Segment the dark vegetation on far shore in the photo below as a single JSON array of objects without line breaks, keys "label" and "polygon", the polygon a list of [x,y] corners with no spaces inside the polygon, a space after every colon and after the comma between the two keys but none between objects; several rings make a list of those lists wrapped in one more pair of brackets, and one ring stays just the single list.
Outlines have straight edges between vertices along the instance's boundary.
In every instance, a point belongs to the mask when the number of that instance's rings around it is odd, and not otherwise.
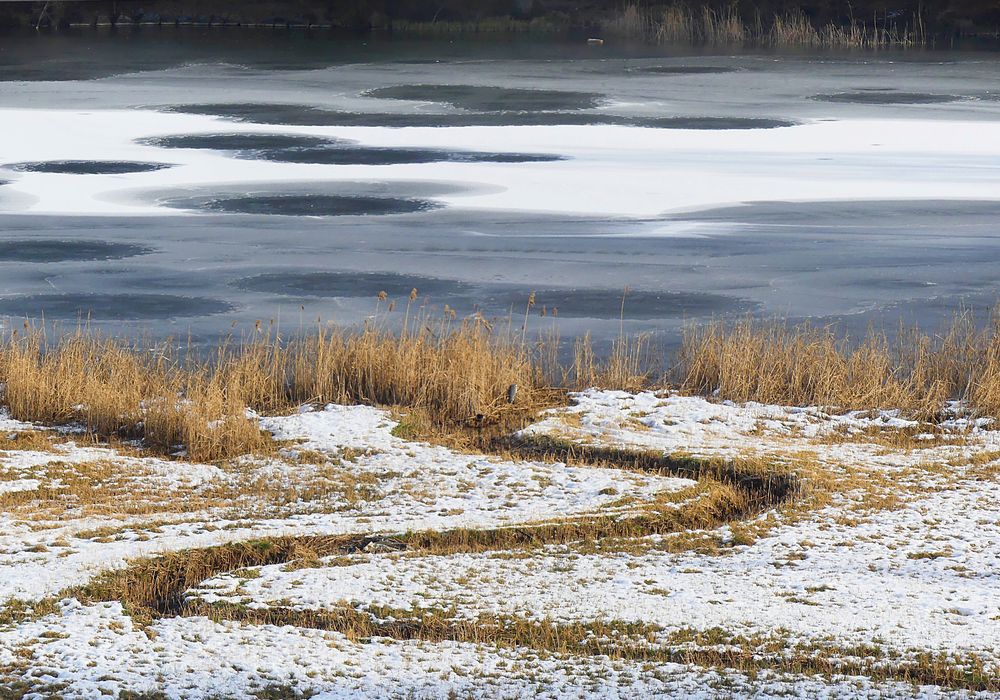
[{"label": "dark vegetation on far shore", "polygon": [[[220,26],[315,26],[355,31],[456,32],[583,29],[594,32],[640,28],[626,17],[629,10],[658,23],[665,17],[695,17],[701,26],[708,17],[721,17],[732,26],[743,26],[740,39],[776,34],[789,36],[787,24],[799,23],[820,34],[830,31],[903,34],[922,38],[922,43],[940,42],[957,37],[996,37],[1000,32],[1000,3],[995,0],[724,0],[640,0],[634,3],[623,0],[386,0],[290,0],[286,2],[271,0],[129,0],[79,1],[48,2],[44,13],[41,2],[16,2],[0,4],[0,27],[60,26],[102,24],[190,24]],[[701,27],[686,38],[705,41]]]}]

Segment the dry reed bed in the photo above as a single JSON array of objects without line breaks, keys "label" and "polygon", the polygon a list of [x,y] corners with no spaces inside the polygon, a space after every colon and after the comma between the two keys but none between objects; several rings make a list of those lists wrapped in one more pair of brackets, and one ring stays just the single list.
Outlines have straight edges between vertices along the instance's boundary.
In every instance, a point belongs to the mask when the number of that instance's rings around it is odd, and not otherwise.
[{"label": "dry reed bed", "polygon": [[[553,331],[529,342],[526,329],[499,331],[481,318],[455,323],[451,314],[439,321],[408,319],[401,334],[373,326],[354,332],[321,327],[313,333],[285,339],[259,328],[249,340],[224,343],[207,356],[189,348],[151,347],[80,330],[55,336],[38,327],[9,334],[0,345],[0,382],[4,386],[3,400],[14,418],[48,424],[79,423],[98,438],[141,438],[147,447],[167,455],[183,450],[189,459],[211,461],[275,448],[248,411],[277,414],[305,402],[366,403],[409,412],[414,437],[436,436],[455,445],[483,449],[494,447],[496,438],[524,426],[541,409],[562,402],[565,391],[593,386],[633,391],[672,386],[688,393],[775,404],[822,406],[837,410],[900,409],[908,415],[929,420],[939,417],[949,399],[961,400],[978,415],[1000,416],[1000,324],[981,330],[966,312],[936,335],[902,327],[893,337],[875,330],[856,340],[827,327],[751,319],[688,326],[676,356],[654,352],[648,337],[620,334],[603,360],[595,353],[589,335],[575,341],[570,359],[560,362],[560,340]],[[510,402],[510,387],[516,386],[516,398]]]},{"label": "dry reed bed", "polygon": [[[14,418],[48,424],[79,423],[98,437],[141,437],[150,448],[169,454],[183,448],[190,459],[211,461],[249,452],[269,451],[272,445],[246,410],[279,413],[304,402],[365,403],[422,410],[435,428],[501,423],[505,417],[530,410],[553,396],[532,357],[533,348],[494,336],[483,323],[471,322],[452,327],[424,325],[402,336],[371,328],[354,333],[319,328],[315,334],[285,340],[262,331],[245,342],[224,344],[207,358],[190,349],[152,348],[83,331],[50,338],[43,329],[30,328],[9,336],[0,348],[0,381],[4,386],[4,401]],[[514,405],[507,399],[510,386],[518,386]]]},{"label": "dry reed bed", "polygon": [[675,367],[677,380],[684,391],[738,401],[831,407],[840,410],[899,409],[911,416],[931,421],[940,415],[948,399],[963,400],[969,409],[981,415],[1000,416],[1000,324],[980,330],[969,313],[962,313],[940,334],[927,334],[913,328],[900,328],[894,337],[873,329],[857,341],[831,328],[804,324],[790,326],[781,322],[746,319],[733,323],[718,322],[687,328]]},{"label": "dry reed bed", "polygon": [[886,17],[872,16],[870,23],[853,17],[845,24],[829,23],[818,27],[797,7],[765,19],[758,10],[749,17],[741,13],[736,3],[718,6],[702,5],[693,6],[682,2],[676,2],[665,7],[647,10],[631,2],[607,27],[610,31],[627,36],[660,42],[717,45],[750,45],[768,47],[846,48],[868,49],[921,46],[929,43],[922,18],[917,14],[902,22]]}]

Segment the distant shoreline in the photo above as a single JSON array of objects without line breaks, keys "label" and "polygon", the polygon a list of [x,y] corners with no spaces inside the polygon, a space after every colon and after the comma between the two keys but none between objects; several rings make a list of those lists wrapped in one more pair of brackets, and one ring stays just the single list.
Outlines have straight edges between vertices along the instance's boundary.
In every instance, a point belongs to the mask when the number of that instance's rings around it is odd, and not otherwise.
[{"label": "distant shoreline", "polygon": [[0,34],[41,32],[47,34],[66,32],[149,30],[180,30],[184,29],[329,32],[334,37],[385,37],[412,38],[534,36],[595,37],[614,43],[626,42],[668,46],[715,47],[719,49],[795,49],[884,51],[889,50],[1000,52],[1000,34],[989,33],[954,35],[928,35],[922,41],[888,42],[878,46],[821,42],[778,44],[749,40],[734,43],[676,40],[660,40],[624,34],[593,25],[557,25],[533,26],[528,22],[513,25],[506,23],[479,26],[473,23],[403,23],[389,27],[375,27],[362,30],[329,23],[273,22],[145,21],[137,22],[127,20],[113,23],[107,21],[66,23],[57,27],[42,27],[12,26],[0,23]]},{"label": "distant shoreline", "polygon": [[478,0],[460,2],[444,0],[432,6],[421,0],[400,0],[391,4],[375,1],[330,5],[307,0],[277,3],[270,0],[254,0],[238,4],[223,1],[194,3],[189,0],[153,0],[152,4],[129,0],[99,2],[82,0],[46,3],[8,0],[0,3],[0,28],[72,28],[132,26],[279,29],[315,29],[365,33],[389,31],[411,34],[544,33],[575,30],[669,43],[685,38],[696,44],[807,43],[901,45],[948,45],[960,41],[1000,41],[1000,10],[985,2],[929,9],[921,0],[901,0],[891,12],[865,0],[848,4],[848,8],[808,0],[792,5],[765,0],[736,4],[702,2],[595,0],[574,3],[563,0]]}]

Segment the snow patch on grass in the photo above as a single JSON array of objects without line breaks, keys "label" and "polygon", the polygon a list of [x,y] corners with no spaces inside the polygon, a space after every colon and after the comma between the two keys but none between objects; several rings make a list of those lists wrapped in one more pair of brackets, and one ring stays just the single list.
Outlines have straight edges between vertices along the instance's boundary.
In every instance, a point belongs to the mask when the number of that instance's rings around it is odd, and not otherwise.
[{"label": "snow patch on grass", "polygon": [[294,689],[321,698],[382,698],[393,699],[462,697],[561,700],[592,698],[678,697],[706,700],[728,695],[761,698],[805,698],[966,697],[970,695],[897,683],[875,684],[863,678],[837,677],[828,679],[763,671],[752,679],[738,672],[708,670],[680,664],[647,664],[612,661],[606,657],[570,657],[452,642],[431,643],[377,638],[359,643],[334,632],[285,627],[216,623],[202,617],[161,620],[140,630],[116,603],[86,606],[67,600],[59,613],[0,632],[0,666],[30,663],[34,687],[56,686],[60,697],[83,698],[118,695],[121,691],[160,692],[171,698],[247,697],[266,688]]}]

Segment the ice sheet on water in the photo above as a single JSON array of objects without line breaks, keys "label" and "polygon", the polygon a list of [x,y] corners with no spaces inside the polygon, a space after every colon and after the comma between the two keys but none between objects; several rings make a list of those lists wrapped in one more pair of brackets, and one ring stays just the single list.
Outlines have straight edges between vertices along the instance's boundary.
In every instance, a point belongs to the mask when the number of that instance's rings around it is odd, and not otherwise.
[{"label": "ice sheet on water", "polygon": [[112,260],[142,255],[152,252],[151,248],[138,245],[95,240],[25,239],[0,240],[0,261],[41,263],[80,260]]},{"label": "ice sheet on water", "polygon": [[719,74],[737,72],[737,68],[730,66],[688,65],[655,65],[630,68],[630,72],[655,74],[660,75],[698,75]]},{"label": "ice sheet on water", "polygon": [[586,288],[532,290],[525,287],[509,288],[484,295],[482,305],[486,308],[498,312],[505,312],[512,307],[523,307],[530,293],[534,292],[536,311],[546,308],[551,312],[555,308],[559,317],[570,317],[608,319],[618,318],[623,315],[629,319],[652,319],[710,315],[716,313],[746,312],[752,310],[755,305],[735,297],[715,293],[630,290],[623,295],[623,290]]},{"label": "ice sheet on water", "polygon": [[356,147],[277,149],[242,153],[241,157],[288,163],[343,165],[380,165],[413,164],[445,162],[474,163],[517,163],[548,162],[564,160],[563,156],[547,154],[484,152],[421,148]]},{"label": "ice sheet on water", "polygon": [[362,146],[351,140],[291,134],[245,133],[227,134],[186,134],[139,140],[143,144],[166,148],[183,148],[228,151],[234,152],[238,157],[276,162],[311,164],[368,165],[408,164],[440,162],[480,162],[491,163],[544,162],[562,160],[563,156],[553,154],[500,152],[410,147],[403,148]]},{"label": "ice sheet on water", "polygon": [[338,145],[352,142],[342,139],[287,133],[195,133],[191,134],[181,134],[142,139],[138,142],[162,148],[235,151],[316,147]]},{"label": "ice sheet on water", "polygon": [[3,166],[19,172],[25,172],[59,174],[88,175],[124,174],[155,171],[173,167],[171,164],[150,162],[122,161],[72,160],[54,160],[16,163]]},{"label": "ice sheet on water", "polygon": [[72,320],[92,317],[104,320],[122,320],[165,319],[219,314],[234,309],[233,305],[216,299],[165,294],[132,294],[94,293],[68,294],[35,294],[0,298],[0,316],[27,318],[45,318],[53,320]]},{"label": "ice sheet on water", "polygon": [[281,272],[267,273],[239,279],[232,285],[241,290],[297,296],[322,297],[375,297],[384,290],[390,298],[407,296],[416,288],[421,298],[431,296],[437,298],[456,296],[461,293],[468,294],[473,287],[460,281],[388,272],[379,273],[343,272],[301,272],[293,269]]},{"label": "ice sheet on water", "polygon": [[[403,214],[426,211],[441,206],[429,200],[381,197],[313,194],[303,194],[261,195],[249,194],[244,196],[210,199],[193,204],[204,211],[240,214],[295,216],[361,216]],[[181,208],[191,208],[192,202],[185,200],[165,201],[166,206]]]},{"label": "ice sheet on water", "polygon": [[826,102],[877,105],[934,104],[958,101],[963,98],[954,95],[911,92],[902,92],[889,89],[870,89],[847,92],[814,95],[813,99]]},{"label": "ice sheet on water", "polygon": [[497,112],[512,111],[552,111],[586,109],[597,107],[605,100],[601,94],[593,92],[499,87],[478,85],[412,84],[378,88],[365,92],[366,96],[385,99],[441,103],[468,110]]},{"label": "ice sheet on water", "polygon": [[258,103],[201,104],[175,105],[163,109],[180,113],[216,116],[242,122],[272,125],[407,128],[420,128],[536,126],[630,126],[644,128],[718,130],[773,128],[793,126],[799,123],[793,120],[753,117],[721,116],[668,116],[664,117],[615,114],[602,111],[577,112],[559,111],[511,111],[456,113],[406,112],[360,112],[317,108],[309,105]]}]

